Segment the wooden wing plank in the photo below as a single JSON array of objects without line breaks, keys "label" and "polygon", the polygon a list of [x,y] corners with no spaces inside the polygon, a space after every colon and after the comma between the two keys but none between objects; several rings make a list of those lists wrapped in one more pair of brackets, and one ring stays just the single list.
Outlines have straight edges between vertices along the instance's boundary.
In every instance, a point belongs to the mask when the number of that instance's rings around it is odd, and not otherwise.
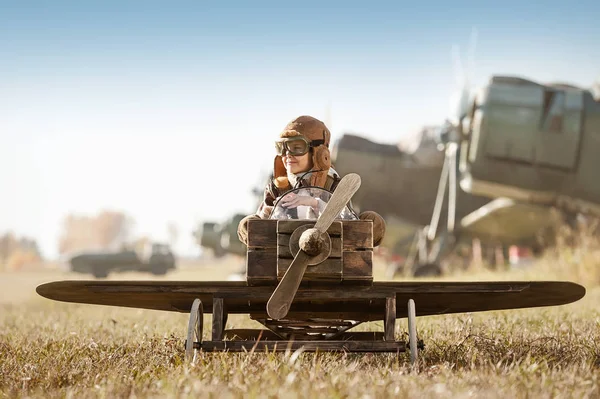
[{"label": "wooden wing plank", "polygon": [[[505,282],[376,282],[368,286],[328,286],[300,287],[289,314],[296,311],[313,314],[336,313],[336,317],[363,314],[365,320],[380,320],[383,316],[386,296],[396,294],[398,318],[406,317],[406,304],[410,298],[416,300],[417,316],[563,305],[576,301],[585,296],[585,287],[571,282],[553,281],[511,281]],[[264,311],[273,287],[250,287],[243,281],[212,282],[208,281],[105,281],[85,280],[81,281],[61,281],[42,284],[35,289],[41,296],[58,301],[182,312],[188,312],[194,299],[200,298],[207,313],[212,309],[212,299],[215,295],[225,299],[229,313],[250,313]]]}]

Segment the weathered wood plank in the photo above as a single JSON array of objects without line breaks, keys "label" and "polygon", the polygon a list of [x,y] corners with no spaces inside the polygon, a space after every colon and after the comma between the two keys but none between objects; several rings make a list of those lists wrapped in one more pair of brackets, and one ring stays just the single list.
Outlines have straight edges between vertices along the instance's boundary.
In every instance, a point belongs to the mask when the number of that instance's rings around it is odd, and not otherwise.
[{"label": "weathered wood plank", "polygon": [[395,295],[386,298],[385,316],[384,323],[384,332],[386,341],[394,341],[395,337],[394,338],[396,323],[396,299]]},{"label": "weathered wood plank", "polygon": [[350,331],[349,332],[345,332],[336,336],[336,340],[347,340],[376,341],[381,341],[385,338],[383,332],[379,331],[358,331],[354,332]]},{"label": "weathered wood plank", "polygon": [[[289,244],[289,235],[283,235],[279,234],[278,237],[278,252],[277,254],[278,258],[293,258],[295,254],[292,254]],[[331,237],[331,252],[328,258],[341,258],[342,254],[342,241],[340,237]],[[288,237],[286,239],[282,237]]]},{"label": "weathered wood plank", "polygon": [[[229,329],[224,331],[223,339],[230,340],[253,340],[284,341],[285,339],[273,331],[266,329]],[[360,340],[361,341],[384,341],[384,333],[380,331],[360,331],[354,332],[350,331],[337,334],[334,341]]]},{"label": "weathered wood plank", "polygon": [[250,249],[247,250],[246,271],[247,280],[250,285],[264,281],[276,282],[277,276],[277,251],[275,247],[271,249],[258,250]]},{"label": "weathered wood plank", "polygon": [[350,290],[355,289],[354,287],[361,286],[367,286],[372,285],[374,280],[372,276],[343,276],[342,282],[339,284],[345,286]]},{"label": "weathered wood plank", "polygon": [[355,277],[368,277],[372,278],[373,274],[373,251],[343,251],[343,272],[344,279]]},{"label": "weathered wood plank", "polygon": [[[288,246],[289,246],[289,241],[291,236],[292,235],[287,233],[283,234],[284,233],[281,233],[277,234],[277,244],[281,246],[283,245]],[[341,235],[330,235],[330,236],[332,243],[335,241],[340,241],[341,244]]]},{"label": "weathered wood plank", "polygon": [[[290,234],[299,227],[306,224],[310,225],[312,227],[315,225],[316,221],[308,220],[279,220],[277,226],[277,234]],[[330,236],[339,236],[342,232],[342,221],[334,221],[331,225],[327,231]]]},{"label": "weathered wood plank", "polygon": [[277,246],[277,220],[261,219],[252,219],[248,221],[248,248],[273,248]]},{"label": "weathered wood plank", "polygon": [[372,249],[373,245],[372,221],[354,220],[345,220],[343,224],[343,240],[344,250],[348,250],[363,249],[367,248]]},{"label": "weathered wood plank", "polygon": [[320,351],[337,351],[360,352],[406,352],[406,343],[401,341],[396,342],[380,341],[369,341],[365,340],[357,341],[347,340],[303,341],[239,341],[233,340],[231,341],[205,341],[200,344],[203,351],[222,351],[227,350],[232,352],[256,350],[264,352],[265,348],[271,351],[277,351],[296,350],[302,348],[307,352]]},{"label": "weathered wood plank", "polygon": [[[341,280],[342,274],[342,259],[338,258],[334,258],[332,259],[327,259],[318,265],[308,266],[303,276],[303,280],[310,280],[314,278],[322,278],[333,277],[334,279]],[[277,260],[277,276],[282,278],[294,259],[283,259],[281,258]]]},{"label": "weathered wood plank", "polygon": [[216,341],[217,340],[221,340],[223,336],[225,315],[224,312],[224,302],[223,298],[215,297],[213,300],[212,326],[212,339]]},{"label": "weathered wood plank", "polygon": [[[363,308],[359,310],[350,312],[337,312],[333,310],[329,312],[325,311],[323,312],[301,311],[294,310],[289,312],[286,316],[287,319],[294,320],[305,320],[317,318],[326,318],[335,319],[346,318],[350,320],[361,321],[383,320],[381,313],[381,308]],[[269,317],[265,310],[257,311],[252,310],[248,312],[250,319],[259,321],[268,319]],[[366,311],[368,315],[362,312],[362,311]],[[374,313],[378,311],[377,315]]]},{"label": "weathered wood plank", "polygon": [[342,319],[314,318],[309,319],[311,320],[297,320],[291,319],[273,320],[269,320],[269,323],[280,326],[296,327],[301,326],[323,326],[346,327],[350,327],[354,325],[354,323],[350,321]]},{"label": "weathered wood plank", "polygon": [[282,338],[270,330],[264,329],[229,329],[224,331],[224,339],[251,340],[281,340]]},{"label": "weathered wood plank", "polygon": [[320,326],[304,326],[302,327],[276,327],[278,328],[272,327],[279,333],[291,334],[298,335],[305,335],[314,333],[322,334],[324,333],[329,334],[333,334],[339,332],[339,329],[334,327]]},{"label": "weathered wood plank", "polygon": [[[448,281],[376,281],[369,285],[348,287],[342,284],[301,286],[294,299],[288,318],[297,312],[308,317],[328,317],[361,321],[382,320],[386,297],[395,293],[397,303],[405,303],[410,299],[414,299],[420,316],[434,315],[564,305],[581,299],[586,293],[585,287],[571,282],[561,281],[476,281],[470,282]],[[213,295],[218,294],[226,299],[229,314],[266,313],[266,303],[273,291],[271,286],[251,287],[244,281],[129,281],[68,280],[46,283],[36,287],[36,292],[46,298],[65,302],[149,309],[189,313],[193,300],[199,297],[207,314],[212,307]],[[407,317],[407,307],[400,305],[397,309],[397,318]],[[315,303],[323,299],[324,304]]]}]

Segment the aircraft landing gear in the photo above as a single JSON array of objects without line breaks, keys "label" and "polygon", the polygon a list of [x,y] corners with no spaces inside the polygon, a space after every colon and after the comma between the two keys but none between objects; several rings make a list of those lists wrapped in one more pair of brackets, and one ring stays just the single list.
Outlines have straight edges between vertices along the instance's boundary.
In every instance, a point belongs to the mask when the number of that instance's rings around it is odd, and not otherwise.
[{"label": "aircraft landing gear", "polygon": [[428,226],[418,231],[411,246],[411,251],[404,264],[404,269],[410,276],[417,277],[441,276],[443,273],[443,269],[441,265],[441,261],[453,248],[456,241],[456,237],[446,231],[442,232],[433,240],[429,240],[427,236]]},{"label": "aircraft landing gear", "polygon": [[437,277],[442,275],[442,269],[439,263],[425,263],[427,264],[418,265],[415,269],[413,273],[413,277],[424,277],[433,276]]},{"label": "aircraft landing gear", "polygon": [[[456,141],[452,141],[446,144],[445,159],[439,182],[437,194],[431,221],[429,225],[417,231],[410,247],[410,252],[402,268],[405,274],[416,277],[433,276],[440,276],[443,272],[440,262],[455,246],[458,241],[455,226],[457,187],[457,159],[458,145]],[[446,189],[448,193],[447,224],[445,231],[438,232],[438,225],[441,215]],[[387,275],[392,278],[397,273],[398,265],[389,270]],[[447,190],[447,181],[449,186]]]}]

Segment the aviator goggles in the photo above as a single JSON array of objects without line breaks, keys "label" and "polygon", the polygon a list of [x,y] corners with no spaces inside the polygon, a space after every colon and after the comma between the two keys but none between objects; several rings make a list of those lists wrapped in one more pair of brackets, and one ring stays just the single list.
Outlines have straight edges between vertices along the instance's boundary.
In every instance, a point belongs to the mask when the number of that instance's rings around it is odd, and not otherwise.
[{"label": "aviator goggles", "polygon": [[284,156],[286,151],[290,155],[299,156],[303,155],[307,153],[311,147],[315,147],[319,145],[323,144],[323,140],[318,140],[308,141],[305,137],[301,136],[296,136],[294,137],[286,138],[276,141],[275,144],[276,150],[278,155]]}]

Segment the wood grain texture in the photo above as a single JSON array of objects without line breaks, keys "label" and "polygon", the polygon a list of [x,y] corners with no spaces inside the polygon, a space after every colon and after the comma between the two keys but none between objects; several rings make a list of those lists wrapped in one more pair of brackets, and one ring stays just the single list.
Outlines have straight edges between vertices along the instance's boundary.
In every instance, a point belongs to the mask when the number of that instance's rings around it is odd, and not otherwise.
[{"label": "wood grain texture", "polygon": [[369,249],[373,249],[373,222],[369,220],[344,220],[343,225],[343,239],[344,250]]},{"label": "wood grain texture", "polygon": [[321,232],[315,229],[309,228],[300,235],[299,242],[299,248],[311,256],[315,256],[326,251],[326,241],[329,240],[329,236],[325,233],[321,233]]},{"label": "wood grain texture", "polygon": [[[342,178],[332,196],[326,205],[322,213],[318,218],[313,228],[302,233],[299,239],[301,249],[294,255],[295,257],[269,299],[267,303],[267,312],[272,319],[280,319],[286,316],[293,302],[297,291],[300,285],[309,262],[319,263],[324,258],[320,256],[321,249],[327,248],[327,253],[324,257],[328,256],[331,249],[331,242],[326,232],[360,186],[360,175],[351,173]],[[295,231],[290,239],[290,246],[295,242]],[[323,246],[325,238],[328,245]],[[278,223],[278,233],[280,232],[279,225],[282,223]]]},{"label": "wood grain texture", "polygon": [[386,341],[394,341],[395,330],[396,326],[396,296],[391,296],[386,298],[385,316],[384,323],[384,332]]},{"label": "wood grain texture", "polygon": [[[289,243],[290,235],[278,235],[277,257],[291,259],[295,256],[292,253]],[[342,241],[340,237],[330,237],[331,241],[331,251],[328,258],[341,258],[342,254]],[[295,249],[299,249],[299,245],[297,245]]]},{"label": "wood grain texture", "polygon": [[[574,283],[562,281],[515,281],[481,282],[392,282],[384,281],[365,286],[321,285],[310,287],[299,287],[287,317],[330,317],[363,321],[382,320],[384,316],[386,299],[389,294],[396,295],[396,303],[406,303],[411,298],[415,300],[417,316],[563,305],[577,301],[585,295],[585,287]],[[188,313],[195,298],[200,298],[207,314],[213,307],[213,295],[223,297],[229,314],[266,313],[266,304],[273,291],[273,287],[260,286],[252,287],[241,281],[110,281],[80,280],[76,281],[59,281],[42,284],[35,289],[43,297],[58,301],[181,312]],[[407,317],[407,306],[398,306],[396,310],[397,319]]]},{"label": "wood grain texture", "polygon": [[225,309],[224,302],[223,298],[218,297],[213,299],[212,324],[212,340],[221,340],[223,336],[223,332],[225,328]]},{"label": "wood grain texture", "polygon": [[277,245],[277,220],[261,219],[252,219],[248,221],[248,248],[275,248]]},{"label": "wood grain texture", "polygon": [[[295,255],[302,249],[304,252],[312,257],[308,265],[316,265],[327,259],[331,252],[331,237],[325,232],[321,234],[319,231],[306,225],[304,225],[296,229],[291,235],[289,239],[289,250]],[[320,242],[320,249],[310,247],[308,251],[302,246],[313,240],[306,238],[308,233],[309,234],[314,237]],[[279,241],[278,242],[278,249],[281,248]]]},{"label": "wood grain texture", "polygon": [[[362,284],[373,280],[372,262],[373,262],[372,221],[350,220],[335,220],[327,230],[331,240],[331,251],[327,260],[316,268],[308,267],[302,283],[314,281],[339,281],[341,275],[341,282]],[[289,267],[294,256],[290,248],[290,238],[292,233],[301,226],[312,227],[316,222],[304,220],[249,220],[249,229],[252,233],[247,250],[247,283],[252,286],[265,285],[276,285]],[[333,262],[336,266],[332,269],[332,259],[339,259],[339,262]],[[340,270],[336,267],[341,264]]]},{"label": "wood grain texture", "polygon": [[344,251],[342,256],[343,262],[343,275],[344,279],[360,278],[363,277],[372,280],[373,278],[372,264],[373,258],[373,251]]},{"label": "wood grain texture", "polygon": [[273,292],[267,303],[267,311],[270,317],[277,319],[284,317],[287,313],[293,301],[295,295],[299,287],[311,256],[300,250],[288,268],[281,280]]},{"label": "wood grain texture", "polygon": [[[334,281],[341,281],[342,275],[342,259],[338,258],[331,259],[327,259],[319,264],[312,266],[308,266],[303,276],[303,283],[320,278],[331,279]],[[283,277],[293,261],[293,259],[278,259],[277,272],[278,277]]]},{"label": "wood grain texture", "polygon": [[[299,227],[306,225],[313,228],[316,223],[316,220],[273,220],[270,222],[276,222],[277,225],[276,230],[277,234],[291,234]],[[340,236],[342,232],[342,221],[337,220],[332,222],[328,229],[326,230],[330,236]]]},{"label": "wood grain texture", "polygon": [[348,341],[344,340],[330,341],[240,341],[231,340],[233,341],[204,341],[201,345],[202,350],[209,352],[214,351],[228,351],[232,352],[251,351],[254,347],[254,351],[263,352],[267,349],[270,351],[285,351],[289,350],[293,351],[302,348],[305,352],[324,351],[367,352],[404,352],[406,349],[406,343],[401,341],[396,342],[378,341]]},{"label": "wood grain texture", "polygon": [[269,249],[247,249],[246,266],[246,272],[247,280],[249,285],[254,285],[254,283],[265,282],[271,282],[273,285],[277,283],[277,248],[271,248]]},{"label": "wood grain texture", "polygon": [[327,203],[323,211],[314,226],[319,231],[323,232],[327,231],[330,226],[353,196],[356,191],[360,188],[361,180],[360,176],[355,173],[349,173],[342,178],[338,184],[330,199]]}]

